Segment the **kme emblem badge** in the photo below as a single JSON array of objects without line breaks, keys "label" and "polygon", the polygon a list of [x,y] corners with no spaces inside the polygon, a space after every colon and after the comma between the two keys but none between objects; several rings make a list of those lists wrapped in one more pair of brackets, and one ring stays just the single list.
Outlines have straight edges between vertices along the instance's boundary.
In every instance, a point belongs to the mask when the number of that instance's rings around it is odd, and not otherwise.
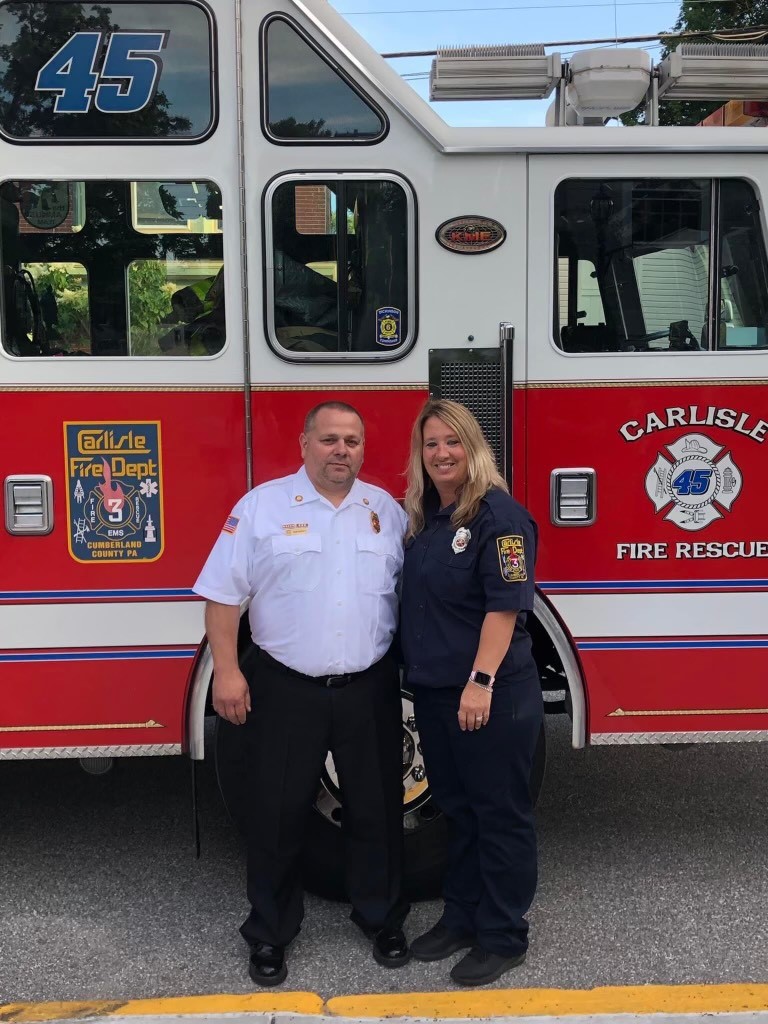
[{"label": "kme emblem badge", "polygon": [[723,516],[723,510],[729,512],[742,487],[742,475],[729,452],[718,458],[723,449],[704,434],[690,434],[665,447],[675,461],[671,461],[661,452],[645,478],[645,488],[658,513],[672,504],[664,518],[671,521],[684,530],[699,531]]}]

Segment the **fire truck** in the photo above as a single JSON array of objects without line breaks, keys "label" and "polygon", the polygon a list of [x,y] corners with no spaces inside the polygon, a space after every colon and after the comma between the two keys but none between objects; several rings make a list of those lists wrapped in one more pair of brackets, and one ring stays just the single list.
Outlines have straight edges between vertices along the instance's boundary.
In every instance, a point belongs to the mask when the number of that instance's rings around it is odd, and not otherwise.
[{"label": "fire truck", "polygon": [[[768,453],[768,272],[765,213],[768,138],[762,127],[659,127],[657,107],[668,99],[766,97],[765,47],[687,45],[655,67],[643,51],[592,50],[565,59],[533,46],[438,51],[431,73],[434,98],[554,97],[547,127],[451,128],[322,0],[162,0],[100,3],[26,0],[0,4],[0,368],[3,528],[0,535],[0,759],[79,758],[90,768],[116,757],[182,754],[215,758],[222,790],[236,817],[242,804],[237,728],[205,729],[213,667],[193,583],[235,500],[255,483],[294,471],[304,412],[326,398],[351,402],[366,419],[365,477],[401,497],[410,424],[429,393],[463,401],[477,414],[515,493],[540,524],[536,603],[530,624],[548,711],[570,716],[573,746],[743,741],[768,739],[768,531],[763,520]],[[432,802],[409,696],[403,689],[404,824],[410,889],[429,892],[440,866],[443,820]],[[343,804],[330,757],[317,800],[306,871],[316,889],[333,890]],[[605,119],[645,102],[646,125],[609,128]],[[296,565],[285,576],[296,584],[312,577]],[[285,558],[312,558],[299,544]]]}]

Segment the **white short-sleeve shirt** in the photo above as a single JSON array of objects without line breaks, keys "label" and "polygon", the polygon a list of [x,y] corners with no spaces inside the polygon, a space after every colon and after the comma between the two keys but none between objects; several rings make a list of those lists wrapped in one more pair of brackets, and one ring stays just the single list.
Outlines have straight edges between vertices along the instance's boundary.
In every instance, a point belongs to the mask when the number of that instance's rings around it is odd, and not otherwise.
[{"label": "white short-sleeve shirt", "polygon": [[408,520],[402,508],[386,491],[357,479],[338,509],[316,492],[303,466],[295,475],[273,480],[254,488],[237,503],[223,528],[193,589],[205,599],[235,606],[250,598],[249,619],[253,641],[278,661],[295,670],[314,676],[363,671],[388,651],[398,622],[396,587],[403,561],[403,540]]}]

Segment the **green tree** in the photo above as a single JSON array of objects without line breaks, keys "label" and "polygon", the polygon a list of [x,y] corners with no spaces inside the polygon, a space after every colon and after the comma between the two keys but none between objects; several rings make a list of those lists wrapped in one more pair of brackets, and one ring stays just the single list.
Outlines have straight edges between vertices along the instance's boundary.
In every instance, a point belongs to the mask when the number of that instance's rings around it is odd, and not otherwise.
[{"label": "green tree", "polygon": [[[682,0],[680,12],[673,28],[673,33],[702,32],[724,29],[748,31],[758,27],[768,27],[768,0],[716,0],[704,4],[698,0]],[[674,102],[660,102],[659,122],[665,125],[696,125],[720,106],[721,102],[700,102],[696,101]],[[666,38],[660,59],[664,58],[686,40],[674,36]],[[629,125],[643,123],[644,117],[642,110],[638,109],[623,116],[623,122]],[[703,36],[698,39],[688,41],[711,42],[716,40]]]},{"label": "green tree", "polygon": [[129,275],[131,348],[132,355],[156,355],[161,353],[157,343],[157,328],[171,313],[171,293],[174,288],[168,286],[165,264],[154,261],[137,261],[130,266]]},{"label": "green tree", "polygon": [[[131,310],[131,354],[161,354],[157,342],[159,325],[164,323],[171,310],[170,299],[176,287],[165,276],[165,265],[176,262],[221,260],[222,235],[217,233],[163,232],[138,232],[132,229],[131,182],[96,179],[84,183],[86,213],[82,229],[76,232],[44,231],[27,234],[25,260],[32,264],[80,264],[87,269],[90,316],[89,350],[98,355],[127,355],[128,336],[127,309]],[[202,198],[206,209],[221,205],[220,192],[213,186]],[[130,264],[136,268],[126,281],[124,271]],[[151,217],[158,204],[153,203],[146,208]],[[147,190],[146,197],[150,202],[151,190]],[[54,287],[54,298],[60,299]]]},{"label": "green tree", "polygon": [[90,324],[88,302],[88,285],[84,274],[77,273],[76,264],[33,263],[26,268],[32,273],[48,337],[48,342],[52,349],[62,348],[68,352],[81,352],[86,354],[90,352]]},{"label": "green tree", "polygon": [[[49,294],[53,299],[53,305],[48,307],[56,313],[48,325],[49,341],[53,348],[61,346],[69,353],[76,352],[91,353],[88,283],[85,274],[77,271],[76,264],[37,263],[30,265],[39,299],[44,305]],[[141,260],[130,264],[129,273],[131,355],[161,355],[158,343],[158,330],[171,314],[171,296],[175,286],[167,281],[165,264],[158,261]]]},{"label": "green tree", "polygon": [[324,119],[313,119],[306,122],[297,122],[293,116],[269,123],[270,132],[277,138],[281,139],[288,138],[331,138],[334,134],[331,130],[326,128]]}]

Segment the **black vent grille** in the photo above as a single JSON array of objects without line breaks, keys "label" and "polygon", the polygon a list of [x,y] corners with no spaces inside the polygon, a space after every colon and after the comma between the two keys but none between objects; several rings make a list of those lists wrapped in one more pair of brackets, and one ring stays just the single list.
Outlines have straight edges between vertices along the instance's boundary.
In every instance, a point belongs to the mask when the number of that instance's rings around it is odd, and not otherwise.
[{"label": "black vent grille", "polygon": [[431,350],[429,379],[430,391],[433,396],[461,402],[475,415],[496,458],[497,465],[503,473],[504,464],[502,426],[503,415],[502,372],[499,349],[476,349],[463,352],[448,348],[448,350]]}]

